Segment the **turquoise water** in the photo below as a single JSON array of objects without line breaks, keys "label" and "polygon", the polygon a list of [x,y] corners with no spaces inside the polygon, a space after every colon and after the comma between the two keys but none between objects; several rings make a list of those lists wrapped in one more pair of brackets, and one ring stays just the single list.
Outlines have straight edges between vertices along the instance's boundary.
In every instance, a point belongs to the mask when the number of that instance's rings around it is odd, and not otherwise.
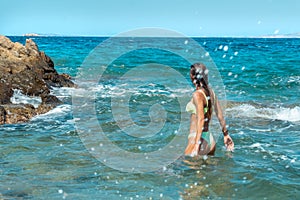
[{"label": "turquoise water", "polygon": [[[90,149],[85,147],[80,130],[87,134],[97,132],[97,123],[101,126],[105,135],[116,145],[125,151],[142,154],[157,151],[167,145],[176,137],[187,137],[186,133],[180,129],[179,124],[188,128],[188,121],[184,117],[176,95],[189,99],[192,93],[191,83],[187,88],[177,77],[169,76],[166,68],[149,64],[159,63],[174,69],[188,81],[189,61],[166,50],[152,48],[133,50],[115,59],[106,69],[97,84],[92,85],[89,81],[77,83],[82,84],[96,95],[84,96],[94,102],[96,122],[91,120],[94,113],[82,112],[72,106],[75,96],[80,89],[60,88],[53,89],[52,93],[56,95],[65,103],[48,113],[34,118],[29,123],[23,124],[0,126],[0,199],[151,199],[299,199],[300,177],[299,169],[300,125],[300,58],[298,54],[300,39],[201,38],[194,39],[207,51],[216,65],[224,83],[226,94],[226,117],[230,132],[235,144],[235,153],[225,152],[219,130],[213,129],[218,140],[216,155],[212,157],[189,159],[182,157],[156,170],[139,173],[134,171],[128,172],[109,167],[103,160],[95,158]],[[70,37],[37,37],[33,39],[42,50],[53,59],[57,70],[61,73],[68,73],[75,77],[86,65],[82,65],[83,61],[96,46],[108,38]],[[134,123],[141,127],[146,126],[151,122],[149,112],[154,104],[162,106],[152,110],[155,124],[163,126],[158,131],[154,125],[149,128],[154,134],[148,138],[130,136],[120,129],[122,125],[130,125],[131,121],[125,116],[120,116],[120,124],[114,119],[112,105],[114,101],[120,103],[126,92],[131,94],[128,100],[128,106],[130,117]],[[171,43],[181,49],[185,41],[179,38],[161,38],[158,46]],[[138,66],[142,66],[135,77],[125,78],[122,76]],[[121,51],[122,46],[105,49],[108,56],[114,52]],[[99,146],[106,145],[95,138],[90,144]],[[25,42],[25,37],[10,37],[14,41]],[[109,156],[119,154],[117,149],[109,149]],[[83,127],[78,127],[77,120],[84,121]],[[100,54],[104,57],[96,57],[96,61],[102,61],[106,54]],[[152,43],[157,41],[148,39],[147,42]],[[225,96],[221,96],[221,100],[225,101]],[[135,162],[128,160],[128,165]]]}]

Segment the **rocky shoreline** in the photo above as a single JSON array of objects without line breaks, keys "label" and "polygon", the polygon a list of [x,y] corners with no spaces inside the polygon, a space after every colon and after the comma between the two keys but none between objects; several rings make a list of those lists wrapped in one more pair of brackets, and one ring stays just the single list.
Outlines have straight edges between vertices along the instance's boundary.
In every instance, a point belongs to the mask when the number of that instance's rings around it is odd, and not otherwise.
[{"label": "rocky shoreline", "polygon": [[[34,116],[45,113],[62,103],[57,97],[50,94],[51,87],[75,87],[75,84],[71,81],[71,77],[67,74],[58,74],[54,67],[54,64],[50,57],[43,52],[39,50],[35,42],[31,39],[26,39],[25,46],[18,42],[13,42],[7,37],[0,35],[0,124],[10,124],[26,122],[30,120]],[[31,97],[41,97],[41,104],[36,108],[30,104],[13,104],[11,101],[15,90],[20,90],[25,95]]]}]

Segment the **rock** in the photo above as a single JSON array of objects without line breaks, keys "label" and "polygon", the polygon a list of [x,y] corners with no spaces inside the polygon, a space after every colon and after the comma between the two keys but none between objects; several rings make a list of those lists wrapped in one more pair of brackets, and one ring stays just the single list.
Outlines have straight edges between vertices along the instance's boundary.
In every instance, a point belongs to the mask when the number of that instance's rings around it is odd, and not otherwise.
[{"label": "rock", "polygon": [[55,106],[51,104],[47,104],[43,103],[41,104],[40,104],[38,108],[36,110],[37,114],[43,114],[48,112],[54,108]]},{"label": "rock", "polygon": [[0,104],[7,104],[11,103],[10,100],[10,99],[13,95],[13,91],[9,85],[3,82],[2,83],[0,79]]},{"label": "rock", "polygon": [[29,50],[34,51],[37,53],[39,52],[38,46],[36,44],[32,39],[26,39],[25,48]]},{"label": "rock", "polygon": [[37,114],[35,109],[32,105],[28,104],[17,104],[19,105],[13,104],[8,104],[2,106],[5,110],[6,114],[5,115],[5,123],[7,124],[11,124],[23,122],[27,122],[33,117]]},{"label": "rock", "polygon": [[[37,114],[41,114],[47,112],[62,102],[56,97],[50,94],[51,87],[75,87],[75,84],[71,81],[71,77],[66,74],[58,74],[54,67],[54,64],[50,57],[43,52],[41,52],[35,42],[31,39],[26,39],[25,46],[17,42],[13,43],[9,38],[0,35],[0,112],[0,124],[7,123],[12,123],[25,122]],[[36,110],[32,105],[22,104],[15,105],[11,103],[10,99],[13,95],[13,89],[21,90],[24,95],[31,96],[37,96],[41,97],[42,101],[41,105]]]},{"label": "rock", "polygon": [[10,49],[9,50],[14,46],[14,43],[11,42],[10,39],[4,36],[0,35],[0,46],[6,49]]},{"label": "rock", "polygon": [[42,95],[41,98],[42,98],[42,102],[45,104],[56,106],[62,103],[56,96],[52,95]]},{"label": "rock", "polygon": [[2,106],[0,106],[0,124],[4,124],[6,120],[6,111],[4,107]]}]

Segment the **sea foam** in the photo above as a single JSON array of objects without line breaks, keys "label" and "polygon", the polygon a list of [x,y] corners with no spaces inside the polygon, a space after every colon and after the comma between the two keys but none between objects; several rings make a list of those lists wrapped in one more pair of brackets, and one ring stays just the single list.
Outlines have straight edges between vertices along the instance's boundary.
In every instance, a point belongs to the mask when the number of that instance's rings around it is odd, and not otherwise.
[{"label": "sea foam", "polygon": [[14,93],[10,100],[14,104],[30,104],[34,106],[36,108],[40,105],[42,101],[40,97],[30,97],[23,94],[22,91],[18,90],[19,89],[13,89]]},{"label": "sea foam", "polygon": [[261,118],[277,120],[288,121],[293,122],[300,121],[300,107],[296,106],[291,108],[279,107],[272,108],[260,107],[256,107],[252,105],[248,104],[243,104],[230,108],[226,108],[226,112],[236,117],[242,117],[257,118]]}]

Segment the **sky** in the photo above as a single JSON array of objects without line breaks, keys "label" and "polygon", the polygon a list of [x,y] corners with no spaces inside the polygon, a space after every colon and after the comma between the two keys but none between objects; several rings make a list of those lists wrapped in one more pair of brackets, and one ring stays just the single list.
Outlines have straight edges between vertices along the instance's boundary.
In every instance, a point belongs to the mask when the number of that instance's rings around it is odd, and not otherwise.
[{"label": "sky", "polygon": [[281,34],[300,33],[300,0],[86,0],[82,1],[76,0],[53,0],[49,1],[37,0],[0,0],[1,9],[0,16],[0,34],[5,35],[22,35],[26,33],[52,34],[72,36],[80,35],[85,36],[112,36],[122,32],[134,29],[148,27],[155,27],[174,30],[188,36],[206,36],[210,37],[221,36],[258,36],[276,34]]}]

